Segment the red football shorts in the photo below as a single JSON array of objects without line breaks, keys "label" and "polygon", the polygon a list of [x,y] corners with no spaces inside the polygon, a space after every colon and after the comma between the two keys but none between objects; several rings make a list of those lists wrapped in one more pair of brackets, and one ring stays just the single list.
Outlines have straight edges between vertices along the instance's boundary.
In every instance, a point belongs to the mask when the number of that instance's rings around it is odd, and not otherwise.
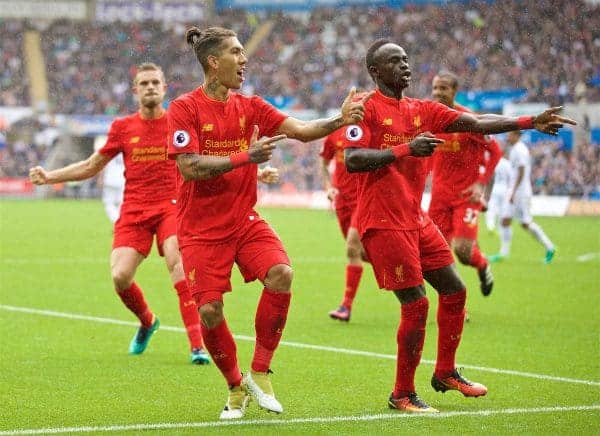
[{"label": "red football shorts", "polygon": [[176,234],[176,212],[175,205],[169,204],[168,209],[162,208],[152,211],[145,210],[143,213],[133,210],[122,210],[121,214],[114,227],[113,249],[121,247],[131,247],[146,257],[150,253],[154,237],[156,235],[157,246],[160,256],[164,256],[162,248],[165,239]]},{"label": "red football shorts", "polygon": [[403,230],[369,229],[362,238],[362,242],[375,272],[376,279],[380,288],[390,290],[399,290],[413,287],[423,284],[423,271],[431,271],[451,265],[454,261],[450,248],[441,233],[431,220],[427,219],[427,223],[418,230]]},{"label": "red football shorts", "polygon": [[356,215],[356,206],[349,207],[343,207],[336,210],[336,214],[340,228],[345,239],[347,238],[348,230],[351,227],[357,228]]},{"label": "red football shorts", "polygon": [[429,215],[434,222],[439,228],[446,240],[450,242],[454,238],[463,238],[475,241],[477,239],[479,215],[482,207],[481,203],[473,203],[466,201],[454,205],[442,204],[432,204],[429,209]]},{"label": "red football shorts", "polygon": [[231,291],[231,273],[234,261],[237,265],[246,283],[257,279],[264,280],[270,268],[278,264],[291,265],[281,241],[272,228],[257,215],[253,215],[237,232],[234,237],[225,241],[214,242],[210,241],[199,241],[181,248],[184,269],[189,289],[199,306],[215,301],[222,301],[222,294]]}]

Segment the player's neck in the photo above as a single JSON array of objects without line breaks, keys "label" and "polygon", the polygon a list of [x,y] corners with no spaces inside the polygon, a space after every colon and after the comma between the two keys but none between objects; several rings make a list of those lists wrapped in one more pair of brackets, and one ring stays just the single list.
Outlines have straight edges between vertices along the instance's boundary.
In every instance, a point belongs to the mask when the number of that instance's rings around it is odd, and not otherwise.
[{"label": "player's neck", "polygon": [[229,88],[224,85],[220,83],[216,77],[207,78],[207,79],[202,85],[205,95],[212,99],[223,102],[227,100],[229,93]]},{"label": "player's neck", "polygon": [[162,117],[165,112],[164,108],[160,105],[156,105],[158,106],[150,107],[146,107],[144,106],[140,107],[139,112],[141,118],[144,119],[156,119]]},{"label": "player's neck", "polygon": [[378,84],[378,87],[381,93],[385,96],[390,98],[397,99],[399,100],[403,98],[403,89],[394,89],[383,84]]}]

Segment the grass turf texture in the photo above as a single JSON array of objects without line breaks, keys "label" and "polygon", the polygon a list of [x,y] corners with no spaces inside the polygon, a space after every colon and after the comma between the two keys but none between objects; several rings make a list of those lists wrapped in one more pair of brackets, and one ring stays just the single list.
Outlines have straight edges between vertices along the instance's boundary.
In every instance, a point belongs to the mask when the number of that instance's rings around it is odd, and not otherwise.
[{"label": "grass turf texture", "polygon": [[[493,267],[497,283],[490,297],[481,297],[475,270],[458,267],[470,290],[467,305],[471,321],[466,325],[457,359],[467,377],[488,385],[488,396],[470,400],[455,392],[435,393],[429,384],[436,347],[436,293],[429,287],[430,311],[423,361],[417,371],[416,385],[419,395],[444,414],[436,418],[394,413],[385,404],[393,386],[399,305],[393,295],[377,290],[370,266],[366,267],[349,324],[329,320],[327,312],[340,304],[345,268],[344,245],[333,214],[325,211],[266,209],[260,211],[282,237],[295,269],[292,304],[283,341],[273,361],[275,391],[285,410],[283,415],[268,414],[251,403],[243,422],[219,427],[218,416],[226,400],[226,386],[215,366],[191,366],[186,338],[181,327],[177,301],[165,267],[155,248],[138,272],[137,281],[163,324],[142,356],[127,355],[127,346],[135,331],[135,318],[123,307],[112,289],[108,262],[112,232],[99,201],[0,201],[0,306],[0,433],[28,429],[58,429],[87,427],[94,434],[105,431],[133,434],[144,429],[158,429],[161,434],[272,434],[291,433],[295,434],[490,433],[565,433],[596,434],[600,432],[599,257],[581,263],[577,256],[600,252],[598,218],[542,218],[536,219],[559,247],[552,265],[543,265],[543,248],[516,226],[512,257]],[[258,282],[245,284],[234,267],[233,292],[225,297],[227,320],[237,339],[241,369],[248,370],[253,350],[253,320],[261,286]],[[10,310],[9,306],[126,321],[129,325]],[[498,238],[482,229],[480,243],[488,255],[498,249]],[[373,354],[352,354],[335,349],[358,350]],[[545,376],[582,380],[590,383],[550,379]],[[308,349],[306,345],[336,348],[330,350]],[[581,410],[571,409],[580,406],[595,406]]]}]

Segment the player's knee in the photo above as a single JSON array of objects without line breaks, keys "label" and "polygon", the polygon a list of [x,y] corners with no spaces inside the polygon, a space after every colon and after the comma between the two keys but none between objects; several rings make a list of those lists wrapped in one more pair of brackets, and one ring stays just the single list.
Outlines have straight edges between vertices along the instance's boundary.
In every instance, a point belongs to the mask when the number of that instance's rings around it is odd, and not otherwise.
[{"label": "player's knee", "polygon": [[182,263],[179,261],[180,262],[176,262],[172,265],[167,265],[170,274],[174,281],[175,282],[186,279],[185,278],[185,276]]},{"label": "player's knee", "polygon": [[466,289],[466,286],[459,275],[455,265],[451,265],[434,271],[431,271],[424,273],[425,278],[434,288],[439,294],[444,294],[449,295]]},{"label": "player's knee", "polygon": [[442,284],[438,290],[437,290],[439,294],[450,295],[463,290],[467,287],[458,274],[454,274],[447,277],[446,281]]},{"label": "player's knee", "polygon": [[417,286],[394,291],[395,295],[401,304],[409,304],[422,298],[426,296],[425,289],[423,285],[419,285]]},{"label": "player's knee", "polygon": [[265,279],[265,286],[269,289],[280,291],[288,291],[290,290],[293,277],[293,272],[292,268],[288,265],[283,264],[279,264],[270,268]]},{"label": "player's knee", "polygon": [[357,246],[353,244],[349,243],[348,242],[346,249],[346,253],[347,257],[349,260],[360,261],[361,259],[361,250],[362,252],[360,245]]},{"label": "player's knee", "polygon": [[133,281],[133,273],[126,268],[117,265],[112,267],[111,274],[114,285],[117,290],[123,290],[128,289]]},{"label": "player's knee", "polygon": [[220,324],[224,319],[223,310],[223,306],[222,302],[214,301],[200,306],[199,310],[199,314],[203,324],[208,328],[213,328]]},{"label": "player's knee", "polygon": [[462,245],[456,245],[454,248],[454,254],[455,252],[457,258],[461,264],[465,265],[469,265],[470,263],[471,252],[470,247],[469,247]]}]

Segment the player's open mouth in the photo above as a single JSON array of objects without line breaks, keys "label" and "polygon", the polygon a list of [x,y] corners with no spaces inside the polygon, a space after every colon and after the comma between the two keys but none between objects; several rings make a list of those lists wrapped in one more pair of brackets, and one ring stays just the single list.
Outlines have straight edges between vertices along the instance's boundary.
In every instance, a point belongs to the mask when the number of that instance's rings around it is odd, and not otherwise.
[{"label": "player's open mouth", "polygon": [[243,81],[244,79],[244,70],[242,69],[243,70],[238,70],[237,73],[239,79]]}]

